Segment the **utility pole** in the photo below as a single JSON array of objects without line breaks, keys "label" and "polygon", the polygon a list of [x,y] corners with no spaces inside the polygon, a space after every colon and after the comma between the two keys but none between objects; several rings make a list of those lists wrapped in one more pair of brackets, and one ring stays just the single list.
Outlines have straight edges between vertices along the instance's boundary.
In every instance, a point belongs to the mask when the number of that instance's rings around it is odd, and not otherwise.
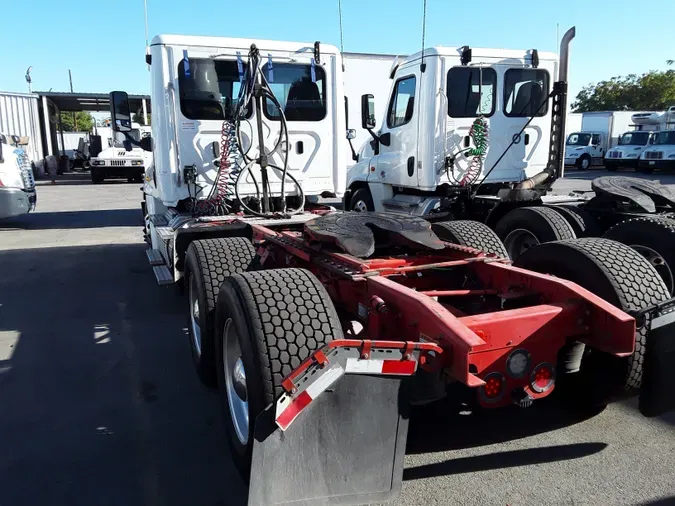
[{"label": "utility pole", "polygon": [[26,72],[25,77],[26,80],[28,84],[28,87],[29,93],[32,93],[32,79],[30,75],[31,69],[32,71],[32,66],[29,66]]},{"label": "utility pole", "polygon": [[[67,71],[69,72],[70,92],[73,93],[72,74],[70,69]],[[73,111],[73,115],[74,131],[76,131],[78,130],[77,126],[76,113],[77,112]]]}]

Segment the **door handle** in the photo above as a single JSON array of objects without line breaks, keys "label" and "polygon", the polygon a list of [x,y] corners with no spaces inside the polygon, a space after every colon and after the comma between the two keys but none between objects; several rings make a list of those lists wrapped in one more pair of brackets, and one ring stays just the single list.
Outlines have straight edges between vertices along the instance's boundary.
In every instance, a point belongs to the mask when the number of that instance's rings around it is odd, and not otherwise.
[{"label": "door handle", "polygon": [[413,158],[412,156],[408,158],[407,163],[407,168],[408,176],[411,177],[414,175],[415,163],[414,156]]},{"label": "door handle", "polygon": [[467,148],[470,146],[470,138],[468,135],[464,137],[464,147]]},{"label": "door handle", "polygon": [[524,137],[524,141],[525,145],[529,145],[530,138],[529,134],[526,133]]},{"label": "door handle", "polygon": [[296,146],[296,153],[300,155],[301,154],[303,154],[304,150],[304,146],[303,141],[297,141]]}]

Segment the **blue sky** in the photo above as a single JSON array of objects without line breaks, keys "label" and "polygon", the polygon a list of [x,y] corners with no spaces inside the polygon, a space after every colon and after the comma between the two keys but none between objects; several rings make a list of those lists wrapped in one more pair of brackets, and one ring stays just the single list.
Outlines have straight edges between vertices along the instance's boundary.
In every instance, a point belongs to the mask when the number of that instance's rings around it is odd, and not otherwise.
[{"label": "blue sky", "polygon": [[[427,45],[459,46],[464,45],[516,49],[535,48],[554,52],[556,44],[556,23],[560,24],[560,36],[569,26],[577,25],[577,37],[573,43],[570,73],[570,90],[573,96],[586,84],[615,76],[667,68],[666,59],[675,59],[675,30],[669,28],[669,20],[675,19],[675,0],[653,0],[643,5],[650,10],[639,11],[638,3],[613,0],[569,0],[563,3],[547,0],[517,3],[498,0],[463,2],[456,0],[428,0]],[[120,88],[131,93],[149,93],[149,73],[144,62],[144,43],[143,0],[83,1],[24,0],[13,8],[15,22],[4,16],[0,23],[0,91],[26,91],[25,70],[32,64],[33,90],[68,91],[68,69],[72,70],[75,91],[105,92]],[[171,33],[276,39],[309,42],[316,40],[339,45],[337,0],[243,0],[148,0],[150,38],[157,33]],[[342,0],[345,51],[410,53],[420,50],[421,41],[422,0]],[[647,42],[641,42],[640,34],[647,34]]]}]

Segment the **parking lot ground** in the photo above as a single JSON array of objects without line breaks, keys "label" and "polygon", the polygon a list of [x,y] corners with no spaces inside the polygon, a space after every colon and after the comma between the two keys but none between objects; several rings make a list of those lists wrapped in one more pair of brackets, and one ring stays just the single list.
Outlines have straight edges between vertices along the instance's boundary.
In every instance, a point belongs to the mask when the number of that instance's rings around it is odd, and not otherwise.
[{"label": "parking lot ground", "polygon": [[[237,506],[245,504],[245,489],[230,461],[216,395],[202,387],[193,371],[186,334],[183,300],[172,287],[157,287],[146,259],[140,230],[139,185],[113,182],[92,186],[83,175],[67,175],[55,186],[39,183],[37,213],[0,223],[0,506],[66,505]],[[411,421],[403,488],[396,505],[602,505],[675,504],[675,416],[646,420],[637,413],[634,402],[613,405],[589,419],[565,412],[551,401],[526,410],[514,409],[461,415],[456,405],[442,404],[417,409]],[[582,190],[598,172],[589,170],[557,182]]]}]

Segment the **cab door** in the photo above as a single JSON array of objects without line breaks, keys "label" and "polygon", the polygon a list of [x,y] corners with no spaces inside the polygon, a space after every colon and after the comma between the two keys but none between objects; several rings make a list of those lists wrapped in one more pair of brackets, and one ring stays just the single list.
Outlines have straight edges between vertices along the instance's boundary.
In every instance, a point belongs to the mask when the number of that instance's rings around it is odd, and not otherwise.
[{"label": "cab door", "polygon": [[376,170],[368,180],[386,184],[409,187],[417,187],[418,183],[417,169],[418,155],[418,128],[420,88],[420,74],[419,63],[400,69],[392,90],[384,122],[379,134],[382,140],[379,144],[379,155],[373,159]]}]

